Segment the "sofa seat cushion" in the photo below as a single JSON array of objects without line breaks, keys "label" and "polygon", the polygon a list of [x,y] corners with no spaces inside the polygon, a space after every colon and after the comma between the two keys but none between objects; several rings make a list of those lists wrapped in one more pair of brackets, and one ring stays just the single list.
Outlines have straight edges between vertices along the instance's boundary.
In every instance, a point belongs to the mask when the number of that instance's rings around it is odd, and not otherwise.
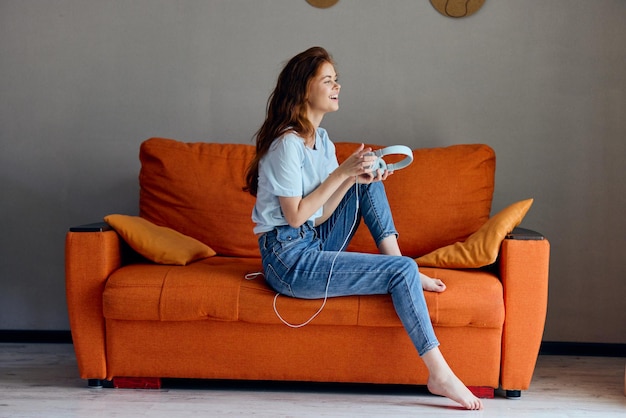
[{"label": "sofa seat cushion", "polygon": [[[261,271],[260,259],[230,258],[217,256],[185,266],[171,266],[147,264],[133,265],[121,268],[111,275],[106,285],[103,306],[105,318],[123,320],[187,321],[210,319],[268,324],[281,324],[273,309],[274,293],[260,276],[252,280],[246,280],[246,274]],[[501,328],[504,318],[503,293],[501,283],[493,274],[480,270],[453,270],[424,268],[425,273],[443,280],[448,288],[442,294],[426,292],[426,299],[433,325],[446,327],[471,326],[487,328]],[[396,314],[389,294],[368,296],[354,296],[329,299],[322,312],[312,323],[318,325],[351,325],[393,327],[402,326]],[[304,322],[321,307],[322,300],[304,300],[280,296],[277,301],[277,310],[289,323],[298,324]]]},{"label": "sofa seat cushion", "polygon": [[[478,270],[471,271],[466,270],[431,269],[425,268],[421,270],[426,274],[442,279],[447,285],[446,291],[442,293],[424,292],[432,323],[436,326],[453,327],[472,326],[486,328],[501,328],[504,321],[503,289],[500,281],[493,274]],[[395,311],[391,297],[387,295],[370,295],[329,298],[323,310],[311,323],[318,325],[351,325],[389,327],[401,327],[402,325]],[[280,324],[272,305],[275,292],[267,287],[263,279],[243,283],[239,301],[239,319],[246,322],[272,324]],[[276,305],[281,316],[287,321],[295,325],[305,322],[320,308],[323,300],[306,300],[280,296]]]},{"label": "sofa seat cushion", "polygon": [[238,320],[238,299],[240,288],[240,278],[249,266],[250,271],[260,266],[260,262],[243,259],[232,259],[221,257],[215,257],[184,266],[145,264],[135,264],[123,267],[114,272],[107,281],[103,295],[103,304],[104,316],[109,319],[177,321],[197,320],[211,318],[232,321]]}]

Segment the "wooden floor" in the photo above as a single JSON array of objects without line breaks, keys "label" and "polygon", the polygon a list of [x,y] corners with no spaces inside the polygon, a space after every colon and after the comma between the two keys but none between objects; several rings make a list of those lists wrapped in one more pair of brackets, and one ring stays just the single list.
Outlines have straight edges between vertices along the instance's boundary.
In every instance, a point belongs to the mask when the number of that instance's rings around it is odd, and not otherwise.
[{"label": "wooden floor", "polygon": [[484,400],[485,411],[461,411],[449,400],[428,394],[423,388],[405,387],[297,384],[266,384],[239,382],[167,381],[161,390],[88,389],[84,380],[79,379],[72,346],[68,344],[0,344],[0,417],[224,417],[415,417],[453,417],[470,415],[484,417],[603,417],[626,417],[626,398],[624,394],[625,358],[550,356],[540,356],[531,389],[523,392],[521,400],[508,400],[499,395],[494,399]]}]

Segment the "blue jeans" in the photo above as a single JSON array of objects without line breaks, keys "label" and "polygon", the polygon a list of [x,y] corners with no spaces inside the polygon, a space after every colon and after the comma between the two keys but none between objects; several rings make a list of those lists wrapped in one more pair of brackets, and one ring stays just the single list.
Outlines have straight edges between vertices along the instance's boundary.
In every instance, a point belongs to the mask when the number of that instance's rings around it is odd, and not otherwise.
[{"label": "blue jeans", "polygon": [[353,236],[361,219],[365,222],[377,245],[385,238],[392,234],[397,235],[382,181],[366,185],[358,185],[349,190],[331,217],[316,228],[309,222],[298,228],[280,226],[258,238],[267,283],[278,293],[296,298],[311,299],[355,295],[391,294],[396,311],[420,356],[439,345],[433,330],[425,300],[416,262],[408,257],[342,251]]}]

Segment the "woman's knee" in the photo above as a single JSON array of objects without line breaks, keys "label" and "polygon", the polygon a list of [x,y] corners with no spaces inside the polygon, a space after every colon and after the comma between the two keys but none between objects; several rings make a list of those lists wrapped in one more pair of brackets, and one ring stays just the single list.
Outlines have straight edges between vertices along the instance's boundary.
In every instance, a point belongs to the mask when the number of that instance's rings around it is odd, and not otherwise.
[{"label": "woman's knee", "polygon": [[405,282],[409,288],[419,283],[420,283],[419,272],[416,262],[412,258],[405,256],[399,256],[395,261],[397,269],[397,273],[396,277],[401,281],[399,282]]},{"label": "woman's knee", "polygon": [[402,259],[403,265],[408,275],[419,278],[419,271],[418,266],[415,260],[407,256],[401,256],[403,257],[399,257]]}]

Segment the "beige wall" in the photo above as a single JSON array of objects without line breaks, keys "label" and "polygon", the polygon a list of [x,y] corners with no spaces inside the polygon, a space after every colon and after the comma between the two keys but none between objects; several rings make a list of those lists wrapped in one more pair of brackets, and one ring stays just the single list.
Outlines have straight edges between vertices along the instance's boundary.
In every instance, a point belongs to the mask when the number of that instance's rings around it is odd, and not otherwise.
[{"label": "beige wall", "polygon": [[456,20],[440,16],[426,0],[342,0],[330,10],[313,9],[305,0],[190,0],[184,1],[0,0],[0,253],[0,329],[68,330],[65,308],[63,252],[64,235],[69,225],[97,221],[110,212],[137,213],[138,146],[145,137],[162,136],[189,141],[248,142],[262,120],[267,97],[283,60],[312,45],[323,45],[335,55],[343,87],[340,113],[329,115],[324,122],[333,139],[426,147],[481,141],[496,149],[498,162],[494,212],[518,200],[534,196],[535,202],[523,225],[543,232],[552,242],[549,314],[544,340],[551,341],[626,343],[626,264],[626,194],[624,162],[626,155],[626,2],[619,0],[489,0],[474,17]]}]

